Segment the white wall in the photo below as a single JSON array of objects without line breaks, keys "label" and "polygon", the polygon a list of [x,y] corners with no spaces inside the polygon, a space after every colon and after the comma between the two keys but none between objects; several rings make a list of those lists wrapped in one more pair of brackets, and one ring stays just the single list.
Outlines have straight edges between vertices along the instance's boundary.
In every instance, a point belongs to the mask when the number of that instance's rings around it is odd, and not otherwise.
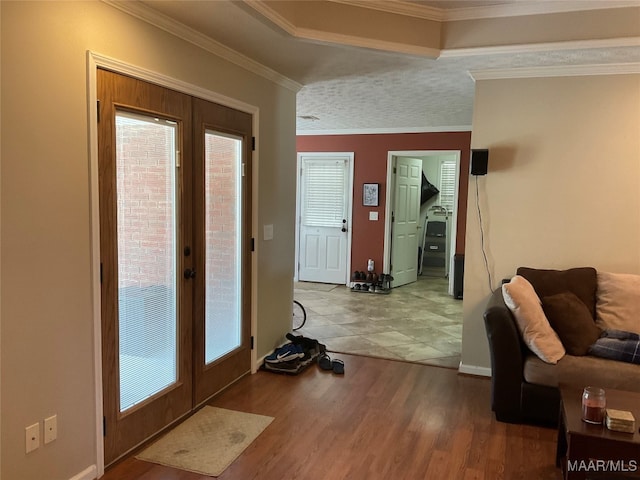
[{"label": "white wall", "polygon": [[[502,278],[511,277],[518,266],[561,269],[579,266],[590,266],[607,271],[640,273],[640,75],[599,76],[477,81],[471,148],[486,148],[490,150],[488,175],[478,178],[487,254],[494,288],[498,287]],[[466,238],[462,362],[465,367],[490,367],[490,362],[482,313],[490,292],[480,248],[480,237],[475,195],[475,177],[470,177]]]},{"label": "white wall", "polygon": [[[277,85],[101,2],[51,2],[1,2],[1,97],[2,109],[1,250],[2,318],[1,369],[1,476],[6,480],[68,479],[96,464],[96,422],[94,352],[91,283],[89,158],[86,56],[88,50],[225,95],[260,108],[258,184],[258,224],[274,224],[275,241],[258,243],[258,356],[265,355],[290,327],[294,237],[295,193],[295,92]],[[58,415],[58,440],[25,455],[24,427],[54,414]]]}]

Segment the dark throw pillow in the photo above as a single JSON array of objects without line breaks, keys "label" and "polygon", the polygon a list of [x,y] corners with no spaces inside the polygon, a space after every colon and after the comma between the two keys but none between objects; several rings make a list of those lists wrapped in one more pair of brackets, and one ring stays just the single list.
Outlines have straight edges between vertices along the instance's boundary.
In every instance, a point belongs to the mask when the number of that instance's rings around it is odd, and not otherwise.
[{"label": "dark throw pillow", "polygon": [[536,292],[540,298],[566,292],[572,292],[586,305],[591,315],[592,319],[596,319],[596,301],[597,279],[597,271],[591,267],[581,267],[564,270],[559,270],[539,269],[524,267],[517,268],[517,274],[526,278],[533,286]]},{"label": "dark throw pillow", "polygon": [[567,353],[576,356],[587,355],[590,346],[600,337],[601,329],[595,323],[588,308],[574,293],[568,292],[542,297],[542,304],[543,310],[551,326],[557,333]]}]

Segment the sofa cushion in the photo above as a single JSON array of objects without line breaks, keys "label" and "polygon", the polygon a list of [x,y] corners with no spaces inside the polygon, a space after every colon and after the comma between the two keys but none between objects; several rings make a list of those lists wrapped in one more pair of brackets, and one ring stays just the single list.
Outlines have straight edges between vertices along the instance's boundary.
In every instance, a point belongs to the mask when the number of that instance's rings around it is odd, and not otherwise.
[{"label": "sofa cushion", "polygon": [[555,366],[545,363],[534,355],[529,355],[525,360],[523,373],[525,381],[535,384],[556,387],[561,383],[576,386],[581,388],[590,385],[613,389],[640,392],[640,365],[589,356],[579,356],[565,355]]},{"label": "sofa cushion", "polygon": [[565,292],[541,298],[543,310],[551,326],[557,333],[567,353],[571,355],[587,355],[590,346],[600,337],[601,330],[595,323],[586,305],[574,294],[570,292]]},{"label": "sofa cushion", "polygon": [[554,364],[565,355],[565,350],[558,336],[551,327],[543,311],[540,300],[531,284],[523,276],[516,275],[509,282],[502,285],[502,291],[505,304],[514,315],[518,329],[526,345],[545,362]]},{"label": "sofa cushion", "polygon": [[587,307],[594,321],[596,317],[596,307],[597,271],[591,267],[582,267],[565,270],[560,270],[538,269],[526,267],[521,267],[517,269],[516,273],[526,278],[532,285],[540,298],[568,291],[574,293]]},{"label": "sofa cushion", "polygon": [[640,275],[598,272],[597,279],[598,284],[596,309],[597,325],[603,329],[612,329],[632,332],[640,334]]},{"label": "sofa cushion", "polygon": [[550,364],[543,361],[535,355],[531,354],[525,358],[523,370],[523,375],[526,382],[538,385],[542,385],[552,387],[558,387],[558,378],[557,365]]}]

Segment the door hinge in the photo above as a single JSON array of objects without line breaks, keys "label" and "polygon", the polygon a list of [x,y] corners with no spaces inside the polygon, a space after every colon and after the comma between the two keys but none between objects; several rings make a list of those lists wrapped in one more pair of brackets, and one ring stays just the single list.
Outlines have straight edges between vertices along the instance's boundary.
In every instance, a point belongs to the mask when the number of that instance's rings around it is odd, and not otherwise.
[{"label": "door hinge", "polygon": [[103,265],[101,261],[100,266],[100,282],[102,285],[103,281]]},{"label": "door hinge", "polygon": [[106,437],[107,433],[107,427],[106,416],[103,416],[103,436]]},{"label": "door hinge", "polygon": [[242,163],[242,167],[241,169],[242,171],[241,176],[244,177],[246,176],[246,163]]},{"label": "door hinge", "polygon": [[397,172],[397,170],[395,166],[393,169],[393,173],[396,174]]},{"label": "door hinge", "polygon": [[100,120],[100,100],[97,100],[97,121],[99,124]]},{"label": "door hinge", "polygon": [[255,151],[256,149],[256,141],[255,137],[252,137],[251,143],[252,147],[252,151]]},{"label": "door hinge", "polygon": [[250,349],[253,350],[254,348],[254,336],[251,336],[250,339]]},{"label": "door hinge", "polygon": [[254,252],[255,250],[255,239],[253,238],[251,238],[251,251]]}]

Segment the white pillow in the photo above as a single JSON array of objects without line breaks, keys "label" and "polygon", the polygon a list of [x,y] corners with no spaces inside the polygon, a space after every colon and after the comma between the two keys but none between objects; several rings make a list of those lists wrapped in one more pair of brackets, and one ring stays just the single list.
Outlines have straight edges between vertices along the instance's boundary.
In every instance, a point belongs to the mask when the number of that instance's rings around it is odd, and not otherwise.
[{"label": "white pillow", "polygon": [[634,332],[640,334],[640,275],[598,272],[597,277],[596,308],[596,324],[603,329],[613,329]]},{"label": "white pillow", "polygon": [[566,353],[563,345],[555,331],[551,327],[544,313],[540,300],[533,287],[523,276],[515,275],[509,283],[502,284],[502,292],[505,303],[514,315],[519,330],[526,345],[542,360],[551,364],[556,364]]}]

